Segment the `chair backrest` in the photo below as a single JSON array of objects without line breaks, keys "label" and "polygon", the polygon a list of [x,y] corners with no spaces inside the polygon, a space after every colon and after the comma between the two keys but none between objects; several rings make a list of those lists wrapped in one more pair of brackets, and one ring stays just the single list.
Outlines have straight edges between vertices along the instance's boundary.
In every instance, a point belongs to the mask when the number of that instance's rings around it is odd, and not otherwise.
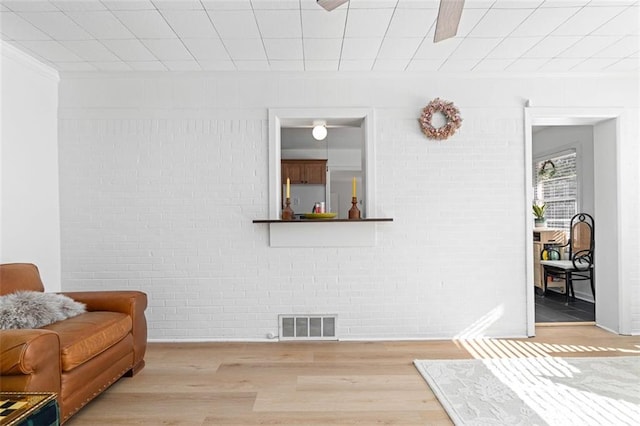
[{"label": "chair backrest", "polygon": [[594,220],[592,216],[586,213],[577,213],[571,220],[570,226],[569,249],[570,259],[587,256],[591,259],[588,262],[593,263],[594,249],[595,244],[594,237]]},{"label": "chair backrest", "polygon": [[4,295],[16,292],[21,290],[30,291],[44,291],[44,287],[40,277],[38,269],[35,265],[27,263],[16,263],[12,264],[4,264],[0,265],[0,295]]}]

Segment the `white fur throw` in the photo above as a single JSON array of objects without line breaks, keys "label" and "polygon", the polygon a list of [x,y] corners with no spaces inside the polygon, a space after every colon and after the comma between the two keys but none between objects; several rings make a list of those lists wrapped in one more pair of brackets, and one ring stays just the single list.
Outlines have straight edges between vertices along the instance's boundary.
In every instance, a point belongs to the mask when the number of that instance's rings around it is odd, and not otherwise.
[{"label": "white fur throw", "polygon": [[63,295],[52,293],[47,293],[32,291],[19,291],[8,295],[0,296],[0,329],[26,329],[39,328],[86,312],[86,306],[83,304]]}]

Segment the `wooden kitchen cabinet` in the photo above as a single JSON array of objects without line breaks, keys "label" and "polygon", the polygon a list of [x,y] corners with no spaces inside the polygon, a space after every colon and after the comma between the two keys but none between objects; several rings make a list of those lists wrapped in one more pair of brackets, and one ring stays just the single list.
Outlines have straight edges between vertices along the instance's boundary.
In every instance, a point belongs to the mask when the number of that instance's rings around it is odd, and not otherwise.
[{"label": "wooden kitchen cabinet", "polygon": [[281,160],[281,173],[282,183],[285,184],[288,177],[291,184],[326,184],[326,166],[327,160]]}]

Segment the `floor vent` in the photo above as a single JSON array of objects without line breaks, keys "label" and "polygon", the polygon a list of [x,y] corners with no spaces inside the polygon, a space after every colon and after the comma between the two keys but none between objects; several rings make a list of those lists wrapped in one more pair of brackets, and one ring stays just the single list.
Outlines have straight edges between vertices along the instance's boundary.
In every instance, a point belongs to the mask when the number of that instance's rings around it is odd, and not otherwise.
[{"label": "floor vent", "polygon": [[279,340],[337,340],[336,332],[337,320],[337,315],[329,314],[323,314],[319,315],[279,315]]}]

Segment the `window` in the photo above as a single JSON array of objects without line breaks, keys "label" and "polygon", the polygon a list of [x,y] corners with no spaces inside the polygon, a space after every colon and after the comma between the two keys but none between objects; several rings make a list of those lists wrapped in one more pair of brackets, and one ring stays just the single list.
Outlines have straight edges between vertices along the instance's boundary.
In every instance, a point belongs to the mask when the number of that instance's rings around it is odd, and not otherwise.
[{"label": "window", "polygon": [[577,212],[577,186],[576,151],[572,150],[546,158],[535,163],[534,189],[535,193],[535,202],[540,203],[546,203],[547,207],[546,212],[547,226],[551,228],[569,229],[571,219]]}]

